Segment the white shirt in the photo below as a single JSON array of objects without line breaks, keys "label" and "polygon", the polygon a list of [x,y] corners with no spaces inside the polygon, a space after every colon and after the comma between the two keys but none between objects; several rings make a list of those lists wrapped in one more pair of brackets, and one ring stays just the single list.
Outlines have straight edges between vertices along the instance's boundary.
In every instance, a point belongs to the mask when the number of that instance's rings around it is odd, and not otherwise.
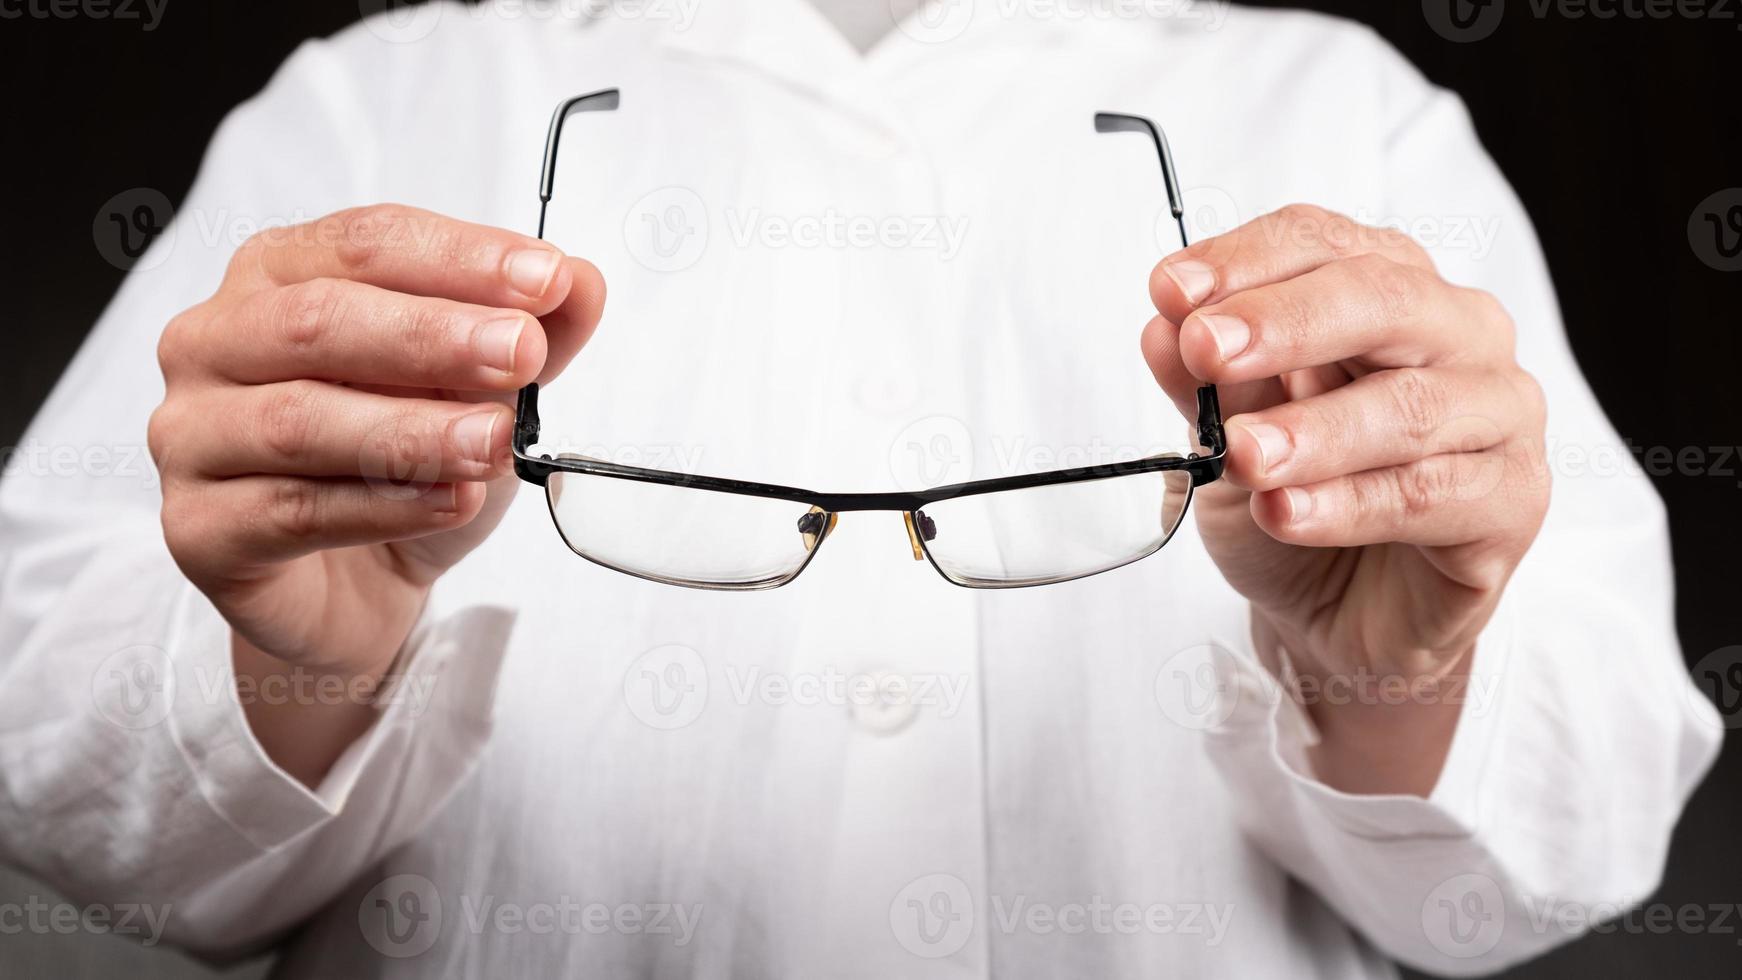
[{"label": "white shirt", "polygon": [[[1685,677],[1674,632],[1664,510],[1643,478],[1613,465],[1625,453],[1573,364],[1530,222],[1473,135],[1465,111],[1363,28],[1313,15],[1194,5],[1132,20],[1124,8],[980,3],[921,11],[861,58],[798,0],[623,5],[581,20],[507,2],[403,11],[306,46],[220,129],[179,220],[130,277],[36,421],[0,492],[0,845],[6,858],[81,898],[168,903],[170,940],[217,957],[283,940],[284,977],[735,976],[1388,976],[1391,958],[1450,974],[1494,970],[1570,937],[1555,909],[1612,910],[1653,890],[1681,804],[1715,755],[1720,726]],[[406,652],[403,692],[313,793],[276,769],[249,734],[229,677],[227,626],[166,555],[143,428],[162,391],[152,347],[169,317],[212,293],[234,244],[260,224],[303,221],[344,206],[391,200],[530,232],[544,127],[559,98],[607,87],[622,88],[621,110],[576,118],[566,136],[550,237],[601,266],[612,292],[598,336],[544,396],[545,444],[629,462],[836,491],[908,488],[1186,446],[1185,425],[1151,379],[1138,351],[1149,267],[1171,249],[1159,174],[1146,140],[1092,132],[1094,110],[1144,113],[1168,131],[1199,235],[1298,200],[1403,225],[1430,246],[1444,276],[1497,293],[1519,324],[1519,358],[1547,389],[1556,483],[1547,523],[1483,636],[1457,739],[1432,798],[1352,797],[1318,782],[1302,752],[1312,728],[1256,664],[1243,601],[1218,576],[1189,521],[1160,555],[1088,581],[1006,593],[961,590],[912,560],[898,514],[850,514],[797,583],[763,594],[706,593],[655,585],[599,569],[566,551],[530,486],[489,541],[442,579]]]}]

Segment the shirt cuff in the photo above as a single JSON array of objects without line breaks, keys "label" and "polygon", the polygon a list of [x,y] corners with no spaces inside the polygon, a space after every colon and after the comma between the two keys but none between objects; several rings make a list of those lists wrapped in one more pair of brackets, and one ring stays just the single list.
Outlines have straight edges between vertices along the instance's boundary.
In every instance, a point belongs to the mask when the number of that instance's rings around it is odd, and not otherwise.
[{"label": "shirt cuff", "polygon": [[[174,676],[168,731],[203,798],[241,836],[263,850],[272,850],[338,816],[366,771],[390,771],[422,741],[438,747],[477,744],[488,730],[496,678],[513,614],[488,607],[467,610],[438,623],[427,607],[394,661],[385,684],[374,694],[378,718],[336,761],[318,787],[311,790],[274,763],[254,735],[246,717],[234,674],[230,625],[202,593],[188,585],[181,592],[172,615],[168,645]],[[443,728],[459,728],[458,738],[444,737]],[[469,658],[454,655],[462,646],[471,648]]]},{"label": "shirt cuff", "polygon": [[[1486,778],[1491,769],[1491,751],[1502,726],[1504,675],[1513,646],[1513,618],[1504,600],[1477,641],[1468,681],[1459,689],[1445,690],[1441,696],[1460,699],[1462,708],[1451,746],[1434,789],[1427,798],[1406,794],[1356,795],[1325,784],[1312,769],[1309,752],[1319,735],[1302,701],[1261,664],[1252,643],[1249,615],[1242,617],[1238,635],[1215,636],[1209,660],[1216,674],[1220,723],[1205,730],[1209,751],[1226,777],[1266,786],[1261,794],[1281,806],[1277,812],[1317,811],[1331,827],[1368,840],[1471,837],[1481,825]],[[1335,696],[1327,685],[1320,696]],[[1353,687],[1341,693],[1357,697]]]}]

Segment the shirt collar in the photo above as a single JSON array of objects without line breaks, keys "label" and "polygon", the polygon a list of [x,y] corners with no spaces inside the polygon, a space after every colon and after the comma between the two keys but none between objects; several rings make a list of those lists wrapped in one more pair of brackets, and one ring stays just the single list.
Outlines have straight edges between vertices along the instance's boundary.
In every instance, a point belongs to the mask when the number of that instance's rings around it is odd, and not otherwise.
[{"label": "shirt collar", "polygon": [[913,57],[944,55],[996,33],[1007,34],[1019,26],[1058,25],[1064,18],[1035,16],[1035,10],[1090,0],[928,0],[893,27],[885,37],[862,55],[809,0],[556,0],[563,3],[581,3],[589,14],[586,20],[632,22],[652,33],[660,47],[696,56],[731,61],[801,84],[826,87],[837,76],[875,71],[879,66]]}]

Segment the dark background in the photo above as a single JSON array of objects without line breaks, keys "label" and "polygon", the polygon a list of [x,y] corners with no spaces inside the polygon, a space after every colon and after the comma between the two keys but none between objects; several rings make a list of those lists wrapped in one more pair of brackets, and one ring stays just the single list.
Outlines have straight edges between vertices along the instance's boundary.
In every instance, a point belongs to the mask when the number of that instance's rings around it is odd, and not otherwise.
[{"label": "dark background", "polygon": [[[1519,192],[1544,242],[1576,354],[1619,432],[1635,447],[1698,448],[1706,463],[1652,476],[1670,509],[1677,572],[1678,627],[1691,666],[1741,641],[1742,459],[1717,472],[1715,448],[1742,445],[1738,303],[1742,298],[1742,271],[1728,271],[1702,213],[1742,217],[1742,190],[1712,206],[1711,195],[1742,186],[1742,0],[1709,0],[1704,15],[1626,16],[1624,3],[1642,11],[1649,0],[1593,0],[1616,17],[1574,16],[1581,4],[1493,0],[1465,42],[1446,38],[1446,0],[1297,3],[1371,24],[1437,82],[1461,93],[1473,112],[1481,136]],[[332,32],[359,18],[359,0],[303,0],[297,4],[173,2],[153,31],[140,20],[30,17],[0,20],[0,73],[7,93],[5,185],[11,192],[2,255],[9,315],[0,374],[0,445],[12,445],[123,276],[94,242],[93,219],[112,196],[135,187],[157,188],[179,204],[214,126],[231,106],[256,91],[300,39]],[[1741,750],[1733,737],[1681,823],[1658,902],[1673,907],[1742,904]],[[1517,977],[1742,976],[1742,915],[1727,933],[1616,933],[1589,937],[1514,972]],[[1742,725],[1742,689],[1719,687],[1733,725]]]}]

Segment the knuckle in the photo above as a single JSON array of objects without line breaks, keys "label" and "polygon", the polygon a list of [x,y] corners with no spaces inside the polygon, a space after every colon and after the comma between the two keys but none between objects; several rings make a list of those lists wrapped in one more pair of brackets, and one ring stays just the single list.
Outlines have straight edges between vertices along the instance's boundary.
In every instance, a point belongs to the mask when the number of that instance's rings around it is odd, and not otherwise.
[{"label": "knuckle", "polygon": [[379,430],[379,445],[386,447],[392,459],[407,477],[433,477],[433,470],[438,469],[444,454],[445,427],[416,409],[407,408],[394,410],[382,423]]},{"label": "knuckle", "polygon": [[1438,431],[1447,412],[1448,398],[1443,384],[1428,371],[1417,368],[1402,368],[1388,372],[1390,384],[1388,388],[1393,416],[1398,422],[1404,437],[1414,444],[1419,445],[1429,442]]},{"label": "knuckle", "polygon": [[365,271],[375,266],[381,258],[402,245],[408,209],[400,205],[378,204],[340,211],[331,216],[329,230],[335,256],[342,267],[354,273]]},{"label": "knuckle", "polygon": [[1321,243],[1331,254],[1339,256],[1351,254],[1361,249],[1360,227],[1344,215],[1314,204],[1295,203],[1285,206],[1280,213],[1296,244],[1309,247],[1314,243]]},{"label": "knuckle", "polygon": [[281,480],[273,483],[268,491],[265,511],[276,532],[292,540],[310,537],[319,530],[322,510],[318,490],[310,483],[298,480]]},{"label": "knuckle", "polygon": [[1394,468],[1393,489],[1398,519],[1405,522],[1420,518],[1428,514],[1443,497],[1447,483],[1446,470],[1437,466],[1419,464]]},{"label": "knuckle", "polygon": [[1296,201],[1283,207],[1276,213],[1287,223],[1295,225],[1307,225],[1322,226],[1335,217],[1334,213],[1318,205]]},{"label": "knuckle", "polygon": [[194,527],[196,509],[189,506],[181,493],[172,493],[166,487],[160,511],[160,520],[165,543],[172,557],[179,563],[185,565],[192,548],[201,538]]},{"label": "knuckle", "polygon": [[160,472],[167,468],[176,435],[182,429],[179,418],[180,412],[173,401],[167,399],[153,410],[147,421],[146,432],[147,449]]},{"label": "knuckle", "polygon": [[1288,450],[1284,465],[1314,464],[1321,460],[1339,459],[1358,449],[1362,431],[1360,417],[1354,411],[1326,410],[1321,406],[1310,406],[1300,402],[1285,402],[1272,408],[1253,413],[1252,417],[1279,430]]},{"label": "knuckle", "polygon": [[1435,263],[1429,250],[1419,241],[1401,228],[1383,225],[1379,226],[1360,226],[1365,236],[1370,239],[1371,249],[1390,257],[1399,264],[1412,269],[1425,270],[1435,270]]},{"label": "knuckle", "polygon": [[197,307],[182,312],[170,319],[158,339],[156,354],[160,372],[166,380],[179,374],[187,361],[194,346],[189,335],[195,330],[193,324]]},{"label": "knuckle", "polygon": [[1377,253],[1365,253],[1343,260],[1387,323],[1407,322],[1414,317],[1418,308],[1421,291],[1420,275],[1418,271]]},{"label": "knuckle", "polygon": [[406,326],[401,339],[406,362],[426,377],[434,377],[455,360],[464,358],[468,352],[465,348],[475,327],[464,314],[425,305],[413,304],[403,310]]},{"label": "knuckle", "polygon": [[260,228],[247,236],[238,247],[236,256],[246,258],[258,258],[259,254],[273,247],[276,241],[271,229],[265,228]]},{"label": "knuckle", "polygon": [[1351,516],[1356,523],[1366,524],[1389,513],[1391,497],[1395,494],[1394,484],[1397,478],[1394,474],[1387,475],[1383,471],[1376,473],[1358,474],[1348,481],[1348,502]]},{"label": "knuckle", "polygon": [[1431,253],[1419,240],[1400,230],[1393,230],[1394,238],[1394,246],[1408,258],[1421,265],[1429,267],[1433,267],[1433,261]]},{"label": "knuckle", "polygon": [[304,354],[318,350],[326,341],[330,326],[340,318],[341,292],[336,281],[328,279],[315,279],[280,288],[273,295],[267,315],[271,329],[287,353]]},{"label": "knuckle", "polygon": [[1516,369],[1512,376],[1514,386],[1520,400],[1524,405],[1532,430],[1540,430],[1546,423],[1548,408],[1546,392],[1539,380],[1531,373],[1522,369]]},{"label": "knuckle", "polygon": [[226,503],[223,495],[213,492],[213,487],[191,484],[184,486],[166,486],[160,510],[160,523],[165,544],[172,558],[189,577],[196,580],[205,578],[224,546],[219,536],[236,525],[225,513]]},{"label": "knuckle", "polygon": [[267,249],[271,247],[271,242],[264,231],[257,231],[244,240],[232,254],[226,266],[225,279],[229,281],[248,276],[260,267],[263,255]]},{"label": "knuckle", "polygon": [[258,437],[265,448],[279,459],[290,460],[301,458],[313,444],[317,435],[318,423],[317,418],[318,384],[313,382],[291,382],[275,386],[265,397],[258,424]]},{"label": "knuckle", "polygon": [[1478,314],[1480,321],[1489,327],[1502,350],[1509,353],[1515,349],[1516,339],[1516,326],[1510,314],[1498,297],[1489,291],[1477,288],[1464,288],[1464,292],[1470,299]]}]

